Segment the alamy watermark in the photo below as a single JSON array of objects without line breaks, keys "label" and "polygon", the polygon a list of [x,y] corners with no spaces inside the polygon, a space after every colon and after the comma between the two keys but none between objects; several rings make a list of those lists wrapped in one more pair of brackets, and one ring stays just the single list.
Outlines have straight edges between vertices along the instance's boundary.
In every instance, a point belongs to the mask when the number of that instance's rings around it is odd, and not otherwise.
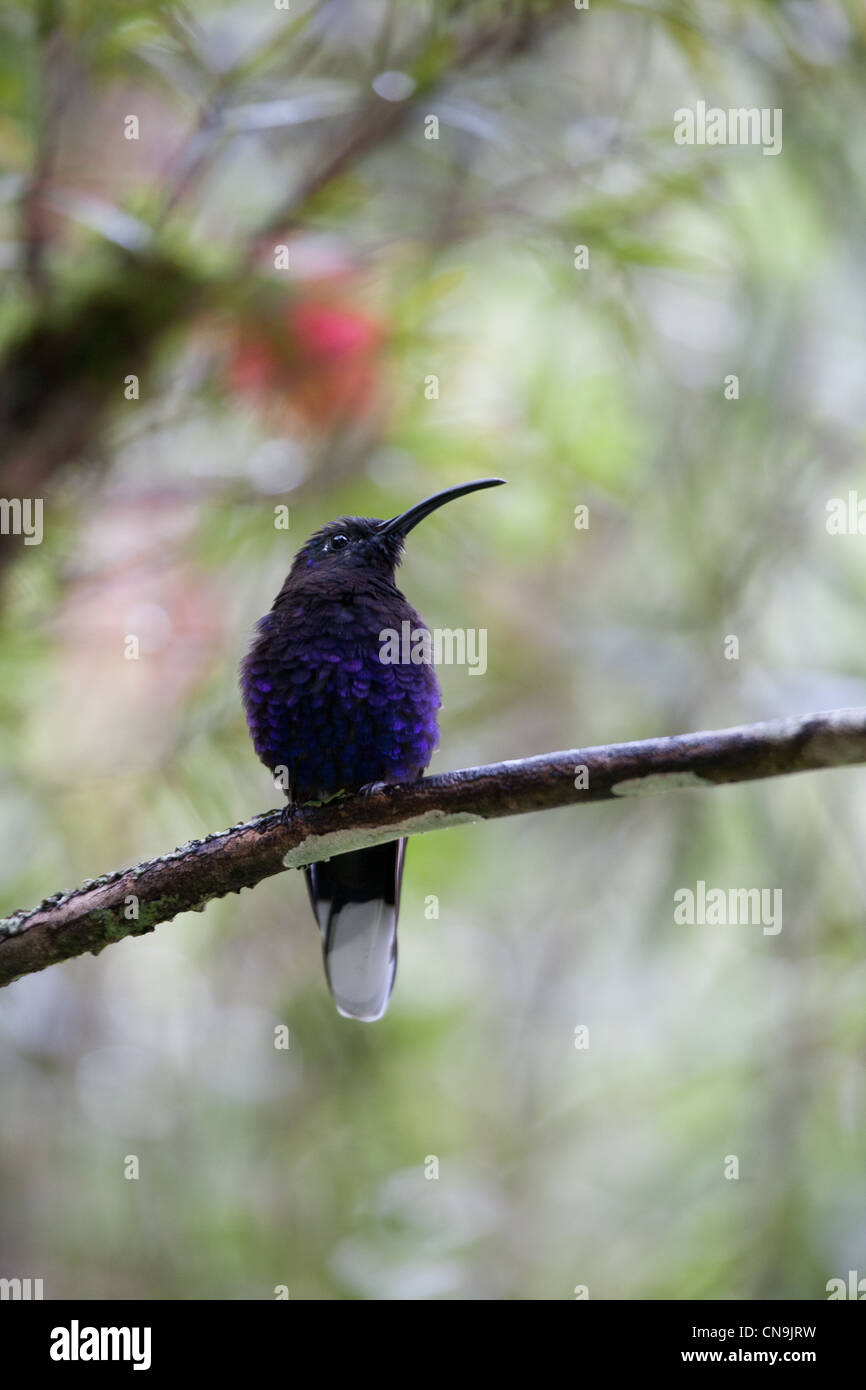
[{"label": "alamy watermark", "polygon": [[674,920],[675,924],[700,925],[761,925],[764,935],[777,935],[782,929],[782,889],[707,888],[706,881],[699,880],[694,888],[679,888],[674,893]]},{"label": "alamy watermark", "polygon": [[1,1277],[0,1282],[0,1300],[22,1301],[39,1300],[44,1299],[44,1278],[11,1278]]},{"label": "alamy watermark", "polygon": [[862,1301],[866,1300],[866,1278],[861,1278],[856,1270],[849,1270],[847,1281],[843,1278],[837,1277],[829,1279],[825,1286],[829,1301],[850,1299],[851,1300]]},{"label": "alamy watermark", "polygon": [[43,538],[43,499],[0,498],[0,535],[23,535],[25,545],[40,545]]},{"label": "alamy watermark", "polygon": [[680,145],[760,145],[764,156],[777,156],[782,150],[782,108],[708,108],[705,101],[699,100],[694,108],[680,108],[674,112],[674,142]]},{"label": "alamy watermark", "polygon": [[148,1327],[114,1326],[81,1326],[77,1319],[73,1319],[68,1327],[60,1325],[52,1329],[49,1355],[53,1361],[120,1361],[131,1362],[133,1371],[148,1370],[151,1365],[152,1328]]},{"label": "alamy watermark", "polygon": [[826,506],[827,515],[825,524],[827,533],[831,535],[866,535],[866,498],[861,498],[856,490],[851,489],[845,498],[832,498],[827,501]]},{"label": "alamy watermark", "polygon": [[487,668],[487,629],[439,629],[413,628],[409,620],[404,620],[399,631],[392,628],[383,629],[379,635],[380,646],[379,659],[383,664],[467,665],[470,675],[483,675]]}]

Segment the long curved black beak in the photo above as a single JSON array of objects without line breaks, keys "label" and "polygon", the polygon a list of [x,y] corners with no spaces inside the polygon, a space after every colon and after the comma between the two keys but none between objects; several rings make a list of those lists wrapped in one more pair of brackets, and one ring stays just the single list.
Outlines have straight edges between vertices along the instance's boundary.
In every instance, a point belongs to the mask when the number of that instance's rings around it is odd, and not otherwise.
[{"label": "long curved black beak", "polygon": [[416,504],[401,514],[383,523],[378,533],[380,535],[395,533],[405,536],[421,521],[444,504],[472,492],[504,484],[506,480],[499,478],[487,478],[474,481],[444,490]]}]

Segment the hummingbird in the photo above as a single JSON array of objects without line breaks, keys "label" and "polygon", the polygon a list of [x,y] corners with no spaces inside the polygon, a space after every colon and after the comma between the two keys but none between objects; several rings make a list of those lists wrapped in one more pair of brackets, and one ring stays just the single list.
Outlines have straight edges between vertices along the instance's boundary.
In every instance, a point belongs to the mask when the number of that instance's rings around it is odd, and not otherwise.
[{"label": "hummingbird", "polygon": [[[440,491],[388,520],[344,516],[321,527],[296,554],[287,577],[270,610],[257,624],[257,635],[241,667],[241,691],[249,731],[258,757],[279,780],[290,805],[326,801],[339,793],[367,792],[378,784],[411,781],[422,777],[438,744],[439,684],[431,660],[418,660],[416,638],[428,632],[422,619],[394,583],[408,533],[439,507],[472,492],[503,484],[503,478],[484,478]],[[340,1015],[372,1022],[384,1015],[393,986],[397,961],[397,927],[406,838],[332,857],[304,869],[312,909],[321,932],[326,980]],[[413,659],[402,662],[383,659],[388,633],[412,632]]]}]

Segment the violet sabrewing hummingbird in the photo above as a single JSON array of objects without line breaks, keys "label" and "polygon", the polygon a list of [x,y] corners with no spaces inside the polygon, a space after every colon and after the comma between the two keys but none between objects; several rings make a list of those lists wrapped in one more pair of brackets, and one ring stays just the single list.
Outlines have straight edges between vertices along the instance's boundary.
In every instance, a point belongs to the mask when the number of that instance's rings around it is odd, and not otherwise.
[{"label": "violet sabrewing hummingbird", "polygon": [[[315,532],[296,555],[287,578],[270,611],[257,625],[258,635],[241,667],[241,688],[248,726],[258,758],[279,778],[291,805],[325,800],[340,792],[359,792],[378,784],[421,778],[438,743],[437,711],[442,704],[439,685],[431,661],[383,661],[386,631],[426,633],[424,622],[394,583],[406,536],[418,523],[443,504],[474,491],[503,484],[504,480],[490,477],[443,490],[389,520],[344,516]],[[397,957],[397,925],[406,840],[400,840],[339,855],[304,869],[311,903],[322,934],[326,979],[340,1014],[371,1022],[383,1016],[393,987]]]}]

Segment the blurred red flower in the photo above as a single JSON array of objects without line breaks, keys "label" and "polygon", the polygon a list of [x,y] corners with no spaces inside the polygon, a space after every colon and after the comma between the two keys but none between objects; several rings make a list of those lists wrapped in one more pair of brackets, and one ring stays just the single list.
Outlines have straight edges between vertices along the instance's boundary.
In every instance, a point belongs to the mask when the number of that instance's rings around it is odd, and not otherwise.
[{"label": "blurred red flower", "polygon": [[253,398],[267,410],[289,406],[315,427],[326,428],[367,416],[380,401],[382,380],[382,349],[385,338],[383,324],[357,307],[321,299],[294,299],[283,307],[276,318],[263,323],[245,324],[239,333],[230,358],[228,377],[229,388]]}]

